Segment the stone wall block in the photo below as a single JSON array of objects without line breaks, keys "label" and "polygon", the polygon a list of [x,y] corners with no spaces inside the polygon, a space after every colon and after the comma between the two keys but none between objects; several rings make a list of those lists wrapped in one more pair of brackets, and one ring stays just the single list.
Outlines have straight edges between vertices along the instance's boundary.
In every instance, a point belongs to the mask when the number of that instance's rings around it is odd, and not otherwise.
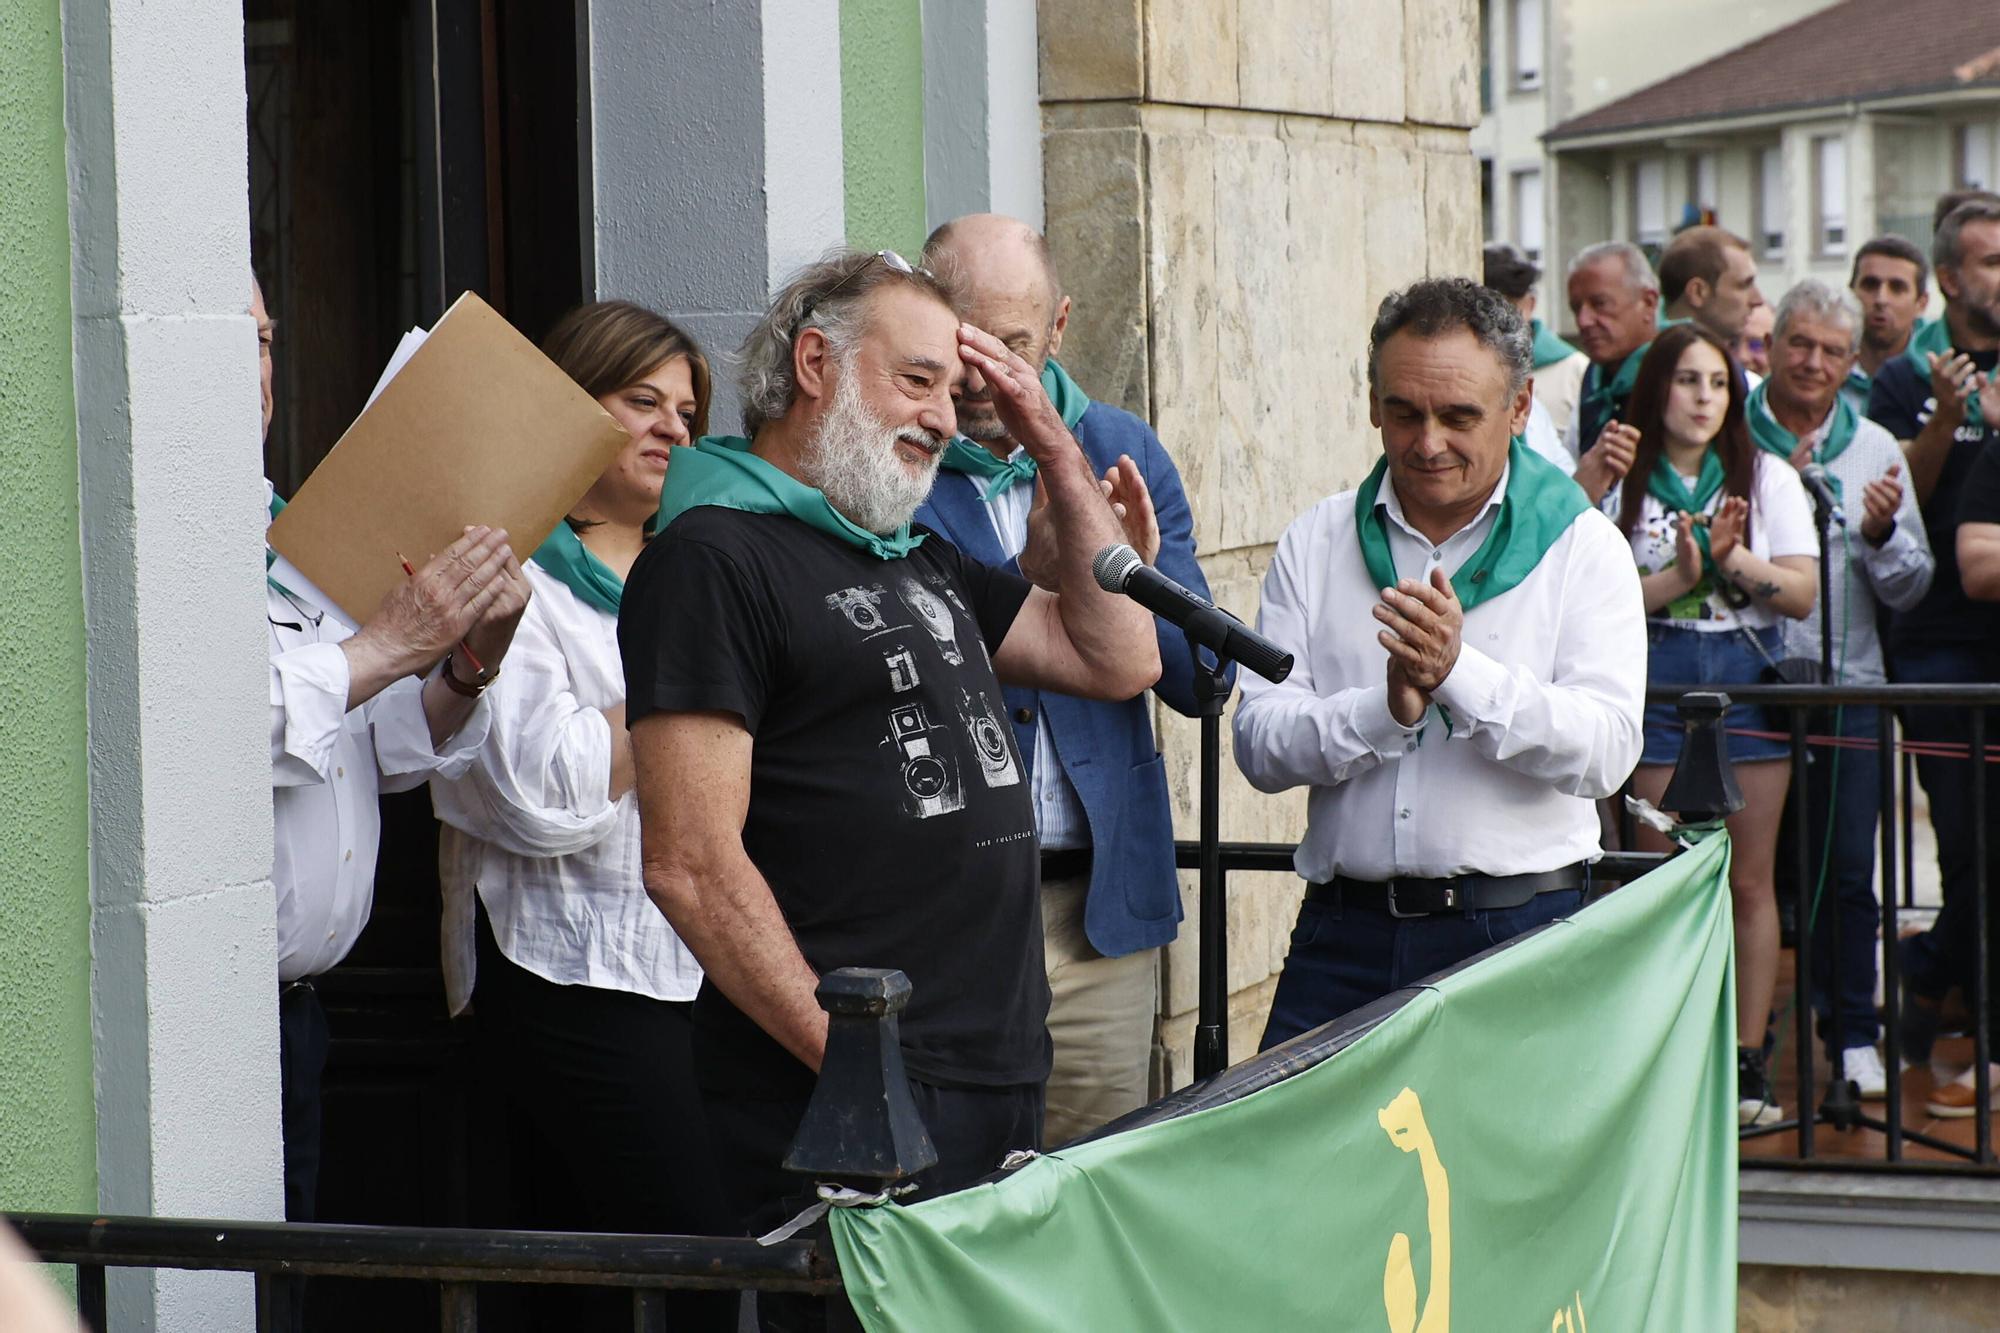
[{"label": "stone wall block", "polygon": [[1430,223],[1427,233],[1428,276],[1465,276],[1479,281],[1482,274],[1479,169],[1477,160],[1462,149],[1458,151],[1428,151],[1424,154],[1425,210]]},{"label": "stone wall block", "polygon": [[[1368,318],[1385,295],[1425,276],[1428,265],[1427,227],[1414,224],[1425,216],[1425,155],[1415,147],[1411,135],[1405,130],[1365,126],[1357,130],[1357,143],[1367,150],[1363,162],[1361,196],[1365,202],[1366,306]],[[1366,321],[1358,337],[1365,354]]]},{"label": "stone wall block", "polygon": [[1149,399],[1145,292],[1147,196],[1143,176],[1143,144],[1139,129],[1133,127],[1097,130],[1067,130],[1049,134],[1044,145],[1047,238],[1073,306],[1063,357],[1092,397],[1147,415]]},{"label": "stone wall block", "polygon": [[1405,115],[1405,0],[1326,0],[1331,15],[1327,25],[1332,37],[1329,52],[1330,115],[1346,120],[1401,122]]},{"label": "stone wall block", "polygon": [[1144,92],[1144,44],[1141,14],[1142,0],[1040,0],[1037,11],[1041,97],[1044,102],[1137,98]]},{"label": "stone wall block", "polygon": [[1479,45],[1479,0],[1419,0],[1405,5],[1405,30],[1406,110],[1408,119],[1427,124],[1472,128],[1480,118],[1478,76]]},{"label": "stone wall block", "polygon": [[1196,547],[1205,553],[1220,549],[1221,475],[1218,338],[1217,247],[1214,140],[1194,126],[1192,130],[1149,130],[1147,135],[1149,278],[1151,420],[1179,468],[1193,516]]},{"label": "stone wall block", "polygon": [[1190,104],[1208,107],[1235,107],[1240,105],[1238,71],[1238,0],[1149,0],[1145,12],[1147,99],[1154,101]]},{"label": "stone wall block", "polygon": [[1295,279],[1289,260],[1294,226],[1289,207],[1289,161],[1285,144],[1272,135],[1219,138],[1215,155],[1216,264],[1232,280],[1217,285],[1218,313],[1217,347],[1220,477],[1215,545],[1229,550],[1272,540],[1271,519],[1289,506],[1303,421],[1299,410],[1302,387],[1295,362],[1310,350],[1293,337],[1286,310]]},{"label": "stone wall block", "polygon": [[1321,498],[1356,484],[1379,452],[1368,423],[1365,366],[1366,331],[1375,309],[1369,298],[1366,238],[1368,205],[1362,188],[1371,150],[1331,139],[1295,137],[1291,141],[1292,282],[1286,290],[1286,325],[1294,331],[1287,348],[1290,375],[1301,406],[1296,443],[1284,462],[1290,478],[1263,519],[1262,541],[1275,543],[1294,517]]},{"label": "stone wall block", "polygon": [[1238,0],[1238,52],[1239,106],[1317,116],[1331,115],[1334,109],[1333,62],[1334,27],[1328,20],[1329,0]]}]

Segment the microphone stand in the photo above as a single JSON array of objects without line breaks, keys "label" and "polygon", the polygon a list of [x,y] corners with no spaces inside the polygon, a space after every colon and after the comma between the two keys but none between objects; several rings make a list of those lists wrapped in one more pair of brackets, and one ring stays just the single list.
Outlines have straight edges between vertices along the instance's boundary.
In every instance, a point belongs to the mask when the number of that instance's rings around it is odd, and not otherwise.
[{"label": "microphone stand", "polygon": [[1200,781],[1198,871],[1199,897],[1199,1009],[1193,1049],[1194,1077],[1198,1082],[1228,1067],[1227,907],[1219,849],[1220,723],[1229,693],[1222,660],[1199,645],[1191,631],[1186,635],[1194,667],[1193,692],[1200,724]]},{"label": "microphone stand", "polygon": [[[1844,1042],[1840,1034],[1842,965],[1839,887],[1835,881],[1836,901],[1825,905],[1829,911],[1828,1023],[1832,1033],[1829,1083],[1817,1117],[1843,1132],[1863,1126],[1887,1133],[1887,1122],[1862,1111],[1855,1084],[1845,1076]],[[1828,503],[1812,490],[1819,547],[1820,677],[1822,684],[1834,683],[1831,588],[1834,550],[1831,545],[1832,512]],[[1829,767],[1826,818],[1830,826],[1838,806],[1837,769],[1839,750]],[[1830,842],[1823,837],[1818,851],[1820,887],[1832,879]],[[1815,886],[1799,885],[1806,908],[1805,931],[1812,931],[1815,903],[1807,896]],[[1800,837],[1811,838],[1810,827],[1799,829]]]}]

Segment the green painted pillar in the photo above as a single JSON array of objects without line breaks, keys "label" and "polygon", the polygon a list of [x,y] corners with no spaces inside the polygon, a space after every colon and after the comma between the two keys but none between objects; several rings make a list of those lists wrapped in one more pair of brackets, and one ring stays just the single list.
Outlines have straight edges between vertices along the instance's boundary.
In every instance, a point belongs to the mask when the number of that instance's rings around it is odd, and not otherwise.
[{"label": "green painted pillar", "polygon": [[849,243],[864,249],[892,248],[914,259],[927,233],[924,166],[923,45],[920,0],[841,0],[840,20],[846,235]]},{"label": "green painted pillar", "polygon": [[0,656],[0,934],[0,1208],[91,1211],[96,1205],[92,1038],[85,647],[79,528],[79,476],[71,349],[70,265],[60,9],[59,0],[11,0],[0,13],[0,189],[0,387]]}]

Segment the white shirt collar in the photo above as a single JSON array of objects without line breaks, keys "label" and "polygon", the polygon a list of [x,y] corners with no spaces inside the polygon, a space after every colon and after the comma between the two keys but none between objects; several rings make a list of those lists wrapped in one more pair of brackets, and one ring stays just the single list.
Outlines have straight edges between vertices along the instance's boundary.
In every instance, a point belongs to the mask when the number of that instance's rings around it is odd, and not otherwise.
[{"label": "white shirt collar", "polygon": [[1387,516],[1395,526],[1426,545],[1439,547],[1485,522],[1489,516],[1504,500],[1511,470],[1510,462],[1505,464],[1498,480],[1486,501],[1472,519],[1442,542],[1434,543],[1410,524],[1405,515],[1395,488],[1392,474],[1385,475],[1385,484],[1378,493],[1376,507],[1385,508]]}]

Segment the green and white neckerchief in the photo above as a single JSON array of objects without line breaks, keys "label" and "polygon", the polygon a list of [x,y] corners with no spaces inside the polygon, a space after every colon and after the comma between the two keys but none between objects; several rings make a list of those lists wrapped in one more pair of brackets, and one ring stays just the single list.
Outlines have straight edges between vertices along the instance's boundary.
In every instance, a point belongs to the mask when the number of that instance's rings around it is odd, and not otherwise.
[{"label": "green and white neckerchief", "polygon": [[[565,585],[584,603],[616,617],[621,605],[624,580],[588,550],[566,520],[558,523],[550,535],[531,557],[539,567]],[[678,459],[683,451],[676,450],[673,458]]]},{"label": "green and white neckerchief", "polygon": [[706,505],[754,513],[782,513],[885,561],[907,557],[923,540],[923,534],[913,534],[907,524],[894,534],[873,534],[838,512],[822,492],[802,482],[750,451],[752,442],[744,438],[711,436],[674,451],[663,488],[656,530],[664,530],[681,512]]},{"label": "green and white neckerchief", "polygon": [[[1491,532],[1451,578],[1453,589],[1465,612],[1520,585],[1579,515],[1591,507],[1584,493],[1569,476],[1528,448],[1523,438],[1517,436],[1510,442],[1507,487]],[[1376,588],[1394,588],[1397,578],[1385,520],[1377,500],[1388,470],[1384,457],[1358,488],[1355,500],[1355,525],[1366,569]]]},{"label": "green and white neckerchief", "polygon": [[[1037,473],[1037,463],[1025,450],[1017,449],[1010,458],[1001,459],[979,444],[959,435],[948,444],[940,462],[941,469],[984,479],[982,499],[989,502],[1021,482],[1031,481]],[[1046,360],[1040,381],[1067,428],[1073,431],[1092,402],[1054,358]]]},{"label": "green and white neckerchief", "polygon": [[[1599,422],[1599,427],[1623,411],[1632,392],[1640,365],[1651,345],[1650,341],[1629,354],[1607,380],[1600,365],[1593,363],[1587,371],[1583,381],[1580,408]],[[1593,447],[1595,439],[1582,442],[1584,448]]]},{"label": "green and white neckerchief", "polygon": [[[1691,491],[1663,451],[1656,460],[1647,485],[1648,493],[1658,500],[1670,515],[1676,512],[1692,517],[1704,513],[1725,486],[1724,467],[1716,451],[1711,447],[1704,453],[1700,472]],[[1704,596],[1714,579],[1715,567],[1711,554],[1708,527],[1702,523],[1693,526],[1694,539],[1700,552],[1704,571],[1702,585],[1690,591],[1690,597]]]},{"label": "green and white neckerchief", "polygon": [[1530,321],[1532,335],[1531,362],[1533,369],[1539,370],[1548,365],[1557,363],[1579,354],[1579,350],[1548,328],[1538,316]]},{"label": "green and white neckerchief", "polygon": [[[1768,405],[1768,391],[1770,380],[1766,380],[1751,391],[1746,404],[1751,436],[1758,447],[1789,462],[1799,443],[1797,436],[1778,422]],[[1836,394],[1831,426],[1826,436],[1812,452],[1812,461],[1825,466],[1843,453],[1852,441],[1858,428],[1858,416],[1846,397]],[[1840,480],[1829,473],[1828,481],[1837,499],[1843,498]]]},{"label": "green and white neckerchief", "polygon": [[[275,562],[277,554],[267,543],[266,552],[267,584],[288,598],[292,597],[291,592],[270,576],[268,572]],[[278,496],[273,488],[270,495],[269,506],[270,517],[274,521],[286,506],[287,502]]]}]

